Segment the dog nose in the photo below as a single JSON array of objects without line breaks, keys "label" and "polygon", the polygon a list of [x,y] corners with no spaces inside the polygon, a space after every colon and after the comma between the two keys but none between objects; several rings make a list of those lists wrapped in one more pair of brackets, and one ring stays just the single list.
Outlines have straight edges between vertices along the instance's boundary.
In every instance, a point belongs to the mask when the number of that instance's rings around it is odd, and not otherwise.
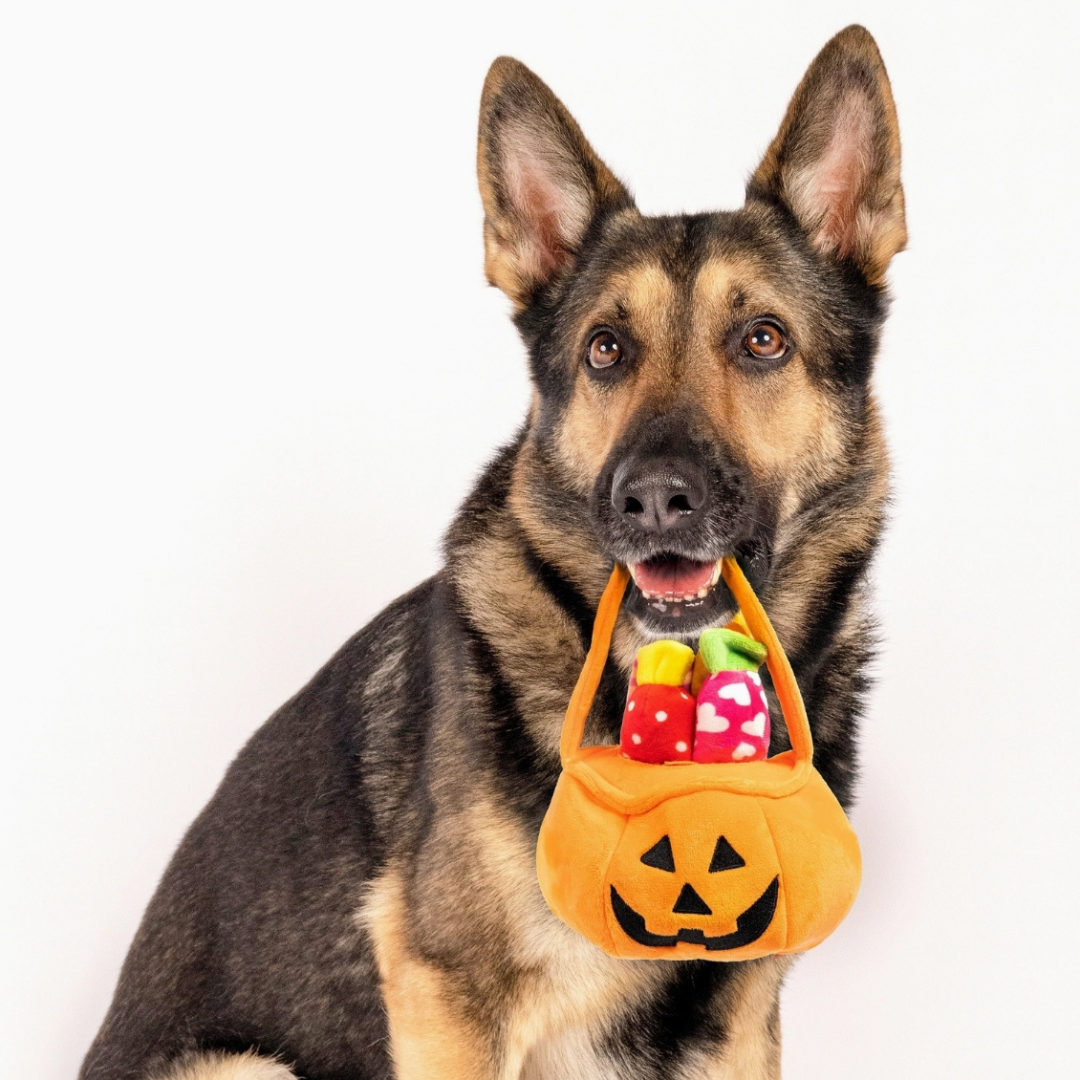
[{"label": "dog nose", "polygon": [[689,525],[695,513],[703,508],[707,500],[708,490],[703,469],[693,462],[684,460],[676,461],[654,461],[642,463],[625,462],[617,469],[613,478],[611,501],[617,515],[644,531],[662,535]]}]

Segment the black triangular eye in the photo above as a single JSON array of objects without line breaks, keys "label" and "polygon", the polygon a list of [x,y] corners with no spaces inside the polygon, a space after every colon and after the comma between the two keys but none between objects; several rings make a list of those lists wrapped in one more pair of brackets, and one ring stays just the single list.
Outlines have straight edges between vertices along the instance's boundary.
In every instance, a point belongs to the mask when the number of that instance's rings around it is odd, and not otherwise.
[{"label": "black triangular eye", "polygon": [[666,834],[660,840],[641,856],[641,862],[647,866],[673,873],[675,869],[674,858],[669,838]]},{"label": "black triangular eye", "polygon": [[746,865],[745,861],[734,849],[724,836],[720,836],[716,844],[708,870],[712,873],[742,867]]}]

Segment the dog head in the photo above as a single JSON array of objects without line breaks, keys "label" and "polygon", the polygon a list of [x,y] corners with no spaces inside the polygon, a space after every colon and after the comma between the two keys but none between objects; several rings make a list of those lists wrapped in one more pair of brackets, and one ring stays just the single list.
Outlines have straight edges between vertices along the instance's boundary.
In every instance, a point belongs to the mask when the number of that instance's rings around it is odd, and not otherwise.
[{"label": "dog head", "polygon": [[603,556],[630,566],[634,582],[627,606],[651,632],[691,634],[729,614],[734,604],[718,577],[719,557],[735,552],[759,587],[767,576],[778,531],[843,480],[873,424],[868,382],[884,309],[883,281],[887,265],[906,240],[897,122],[887,76],[874,41],[862,27],[848,27],[827,44],[802,79],[774,141],[749,181],[744,207],[732,212],[654,217],[641,215],[628,191],[595,154],[570,114],[541,81],[519,62],[502,57],[489,70],[481,106],[478,166],[483,203],[487,277],[514,301],[515,320],[529,351],[535,397],[528,443],[548,482],[576,501]]}]

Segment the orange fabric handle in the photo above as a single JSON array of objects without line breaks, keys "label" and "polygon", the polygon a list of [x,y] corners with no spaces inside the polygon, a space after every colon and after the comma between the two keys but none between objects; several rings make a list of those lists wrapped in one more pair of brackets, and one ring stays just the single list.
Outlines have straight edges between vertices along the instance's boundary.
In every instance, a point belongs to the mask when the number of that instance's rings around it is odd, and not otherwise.
[{"label": "orange fabric handle", "polygon": [[599,603],[594,622],[591,645],[568,706],[560,739],[560,756],[564,767],[575,756],[581,745],[586,721],[594,700],[608,655],[613,631],[629,577],[629,572],[623,565],[616,564]]},{"label": "orange fabric handle", "polygon": [[729,556],[722,561],[722,573],[754,638],[764,644],[767,650],[766,662],[781,708],[796,759],[811,764],[813,755],[812,737],[802,697],[786,654],[764,609],[738,564]]},{"label": "orange fabric handle", "polygon": [[[789,662],[767,615],[741,569],[732,557],[726,555],[722,562],[722,573],[754,638],[763,643],[768,651],[766,661],[788,730],[796,759],[809,765],[812,761],[813,743],[803,701]],[[629,577],[628,569],[616,563],[597,609],[590,648],[567,709],[560,739],[560,755],[564,768],[578,756],[585,727],[610,649],[612,635]]]}]

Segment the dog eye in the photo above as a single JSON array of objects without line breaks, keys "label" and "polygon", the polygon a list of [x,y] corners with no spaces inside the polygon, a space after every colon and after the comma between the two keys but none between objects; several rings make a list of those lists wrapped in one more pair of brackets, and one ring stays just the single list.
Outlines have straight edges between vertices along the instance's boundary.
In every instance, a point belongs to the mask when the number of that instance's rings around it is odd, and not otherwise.
[{"label": "dog eye", "polygon": [[604,330],[594,334],[589,343],[588,350],[588,361],[591,367],[598,369],[609,368],[622,358],[623,350],[616,336],[612,332]]},{"label": "dog eye", "polygon": [[756,358],[766,360],[777,360],[784,356],[789,348],[789,341],[780,328],[773,323],[763,321],[754,325],[744,339],[743,345],[745,353]]}]

